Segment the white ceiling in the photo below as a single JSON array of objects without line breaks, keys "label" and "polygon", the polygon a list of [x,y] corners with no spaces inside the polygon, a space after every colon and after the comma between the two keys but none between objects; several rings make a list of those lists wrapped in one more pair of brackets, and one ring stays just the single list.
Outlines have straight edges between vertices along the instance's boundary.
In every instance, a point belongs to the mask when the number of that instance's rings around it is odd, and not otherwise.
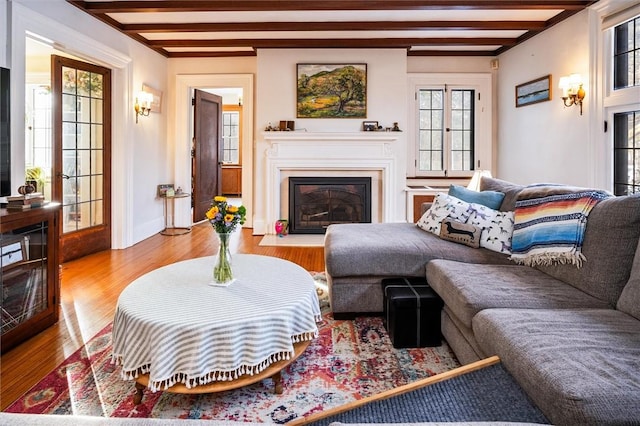
[{"label": "white ceiling", "polygon": [[393,0],[388,1],[356,0],[290,1],[286,0],[228,1],[171,1],[105,1],[95,0],[81,1],[67,0],[72,4],[168,57],[237,56],[253,56],[258,48],[406,48],[409,55],[475,55],[494,56],[569,17],[596,2],[592,0],[433,0],[429,1]]}]

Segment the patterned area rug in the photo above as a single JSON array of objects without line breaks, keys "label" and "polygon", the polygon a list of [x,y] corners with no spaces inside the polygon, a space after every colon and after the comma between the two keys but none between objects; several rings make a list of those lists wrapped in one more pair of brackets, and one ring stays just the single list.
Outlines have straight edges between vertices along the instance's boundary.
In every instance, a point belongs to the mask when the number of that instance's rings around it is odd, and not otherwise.
[{"label": "patterned area rug", "polygon": [[[208,419],[264,422],[282,424],[299,417],[331,408],[423,378],[459,367],[458,361],[445,343],[441,347],[414,349],[394,349],[379,317],[364,317],[351,321],[335,321],[329,312],[325,312],[319,327],[319,335],[299,358],[283,371],[284,392],[279,395],[274,394],[272,381],[268,379],[241,389],[214,394],[192,395],[181,395],[164,392],[153,393],[146,390],[142,403],[136,406],[132,402],[134,391],[133,382],[120,379],[120,368],[111,363],[111,325],[106,327],[23,396],[5,410],[9,412],[116,417],[142,417]],[[321,302],[326,311],[328,301],[321,274],[314,274]]]}]

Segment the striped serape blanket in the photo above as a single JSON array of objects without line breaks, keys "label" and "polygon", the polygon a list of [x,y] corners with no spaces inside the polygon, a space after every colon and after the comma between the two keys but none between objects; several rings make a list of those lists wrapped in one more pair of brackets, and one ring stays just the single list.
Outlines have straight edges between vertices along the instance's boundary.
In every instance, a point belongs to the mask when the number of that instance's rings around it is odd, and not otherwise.
[{"label": "striped serape blanket", "polygon": [[592,208],[601,200],[610,196],[607,192],[603,191],[557,185],[531,185],[521,191],[516,202],[514,216],[514,230],[512,238],[512,252],[511,259],[517,263],[532,266],[537,265],[570,264],[580,267],[585,258],[581,251],[588,216]]}]

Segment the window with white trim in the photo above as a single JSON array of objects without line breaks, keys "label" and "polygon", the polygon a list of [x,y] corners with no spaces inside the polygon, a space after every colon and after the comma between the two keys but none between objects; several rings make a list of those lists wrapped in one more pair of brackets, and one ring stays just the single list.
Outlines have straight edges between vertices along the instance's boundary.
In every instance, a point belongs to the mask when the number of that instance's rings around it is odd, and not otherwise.
[{"label": "window with white trim", "polygon": [[605,31],[604,38],[606,46],[605,51],[610,53],[605,56],[611,78],[606,79],[606,128],[610,121],[611,125],[613,184],[613,191],[615,195],[625,195],[640,193],[640,104],[638,95],[640,94],[640,14],[630,18],[626,16],[624,22],[610,22]]},{"label": "window with white trim", "polygon": [[484,93],[489,94],[491,85],[490,76],[482,74],[420,74],[410,77],[410,85],[414,90],[414,118],[409,124],[412,130],[408,138],[409,143],[414,142],[408,156],[408,177],[469,177],[478,169],[491,169],[491,131],[492,125],[490,99],[485,99]]},{"label": "window with white trim", "polygon": [[222,114],[223,124],[222,138],[223,140],[223,158],[222,160],[224,164],[240,164],[240,141],[241,111],[238,107],[224,105]]}]

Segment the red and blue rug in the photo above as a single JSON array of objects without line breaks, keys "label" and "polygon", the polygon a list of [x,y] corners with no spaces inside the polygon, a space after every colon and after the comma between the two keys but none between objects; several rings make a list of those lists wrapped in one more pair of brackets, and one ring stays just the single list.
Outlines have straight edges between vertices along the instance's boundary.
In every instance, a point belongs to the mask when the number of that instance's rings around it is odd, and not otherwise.
[{"label": "red and blue rug", "polygon": [[134,383],[120,379],[119,368],[111,363],[111,325],[106,327],[23,396],[8,407],[7,412],[115,417],[174,418],[205,419],[284,423],[305,415],[325,410],[458,367],[459,363],[446,344],[436,348],[394,349],[380,317],[364,317],[349,321],[335,321],[329,313],[325,313],[319,327],[319,335],[301,356],[283,371],[284,392],[276,396],[270,379],[239,389],[215,394],[183,395],[161,392],[152,393],[146,390],[142,403],[133,405]]}]

